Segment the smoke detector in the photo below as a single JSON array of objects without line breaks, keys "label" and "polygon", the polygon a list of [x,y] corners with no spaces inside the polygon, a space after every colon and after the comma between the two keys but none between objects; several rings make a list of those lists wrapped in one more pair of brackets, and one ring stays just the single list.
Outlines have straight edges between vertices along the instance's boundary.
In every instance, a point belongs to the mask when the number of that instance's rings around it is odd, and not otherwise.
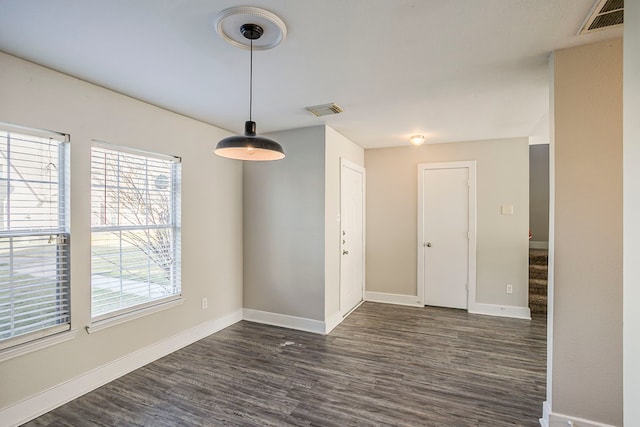
[{"label": "smoke detector", "polygon": [[343,113],[343,109],[334,103],[330,103],[328,104],[318,105],[304,108],[313,114],[318,117],[321,116]]},{"label": "smoke detector", "polygon": [[581,35],[608,28],[622,26],[624,21],[624,0],[597,0],[591,12],[585,21],[578,34]]}]

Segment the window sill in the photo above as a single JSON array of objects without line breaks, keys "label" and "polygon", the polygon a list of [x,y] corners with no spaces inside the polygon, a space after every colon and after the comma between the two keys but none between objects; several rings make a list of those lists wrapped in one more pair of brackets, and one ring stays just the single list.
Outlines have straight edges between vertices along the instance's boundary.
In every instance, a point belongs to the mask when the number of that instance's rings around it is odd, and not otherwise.
[{"label": "window sill", "polygon": [[127,313],[122,314],[101,320],[93,322],[89,325],[85,327],[86,331],[90,334],[114,326],[139,318],[175,307],[181,305],[185,302],[185,298],[180,297],[176,299],[140,309]]},{"label": "window sill", "polygon": [[42,338],[8,348],[0,351],[0,363],[10,359],[24,355],[28,353],[42,349],[67,341],[74,339],[78,331],[77,329],[72,329]]}]

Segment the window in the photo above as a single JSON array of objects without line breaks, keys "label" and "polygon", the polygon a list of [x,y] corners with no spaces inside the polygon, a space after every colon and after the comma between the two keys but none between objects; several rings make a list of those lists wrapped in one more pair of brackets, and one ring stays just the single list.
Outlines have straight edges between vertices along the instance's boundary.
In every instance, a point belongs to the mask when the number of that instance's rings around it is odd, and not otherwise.
[{"label": "window", "polygon": [[62,134],[40,131],[0,124],[0,350],[70,329],[70,290],[68,192],[68,137]]},{"label": "window", "polygon": [[142,152],[106,144],[93,142],[91,158],[91,314],[94,322],[152,306],[178,298],[181,292],[180,267],[180,158]]}]

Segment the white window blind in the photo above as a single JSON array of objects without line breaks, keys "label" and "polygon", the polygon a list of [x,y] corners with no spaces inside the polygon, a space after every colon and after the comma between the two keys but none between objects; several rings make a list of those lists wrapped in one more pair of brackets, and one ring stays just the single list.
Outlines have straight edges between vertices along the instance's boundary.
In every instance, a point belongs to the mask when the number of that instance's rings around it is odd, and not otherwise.
[{"label": "white window blind", "polygon": [[0,124],[0,350],[65,330],[70,330],[70,304],[68,190],[68,139],[66,135]]},{"label": "white window blind", "polygon": [[141,152],[101,143],[93,143],[91,158],[91,218],[92,223],[91,262],[91,313],[94,321],[115,316],[162,302],[181,295],[180,268],[180,158]]}]

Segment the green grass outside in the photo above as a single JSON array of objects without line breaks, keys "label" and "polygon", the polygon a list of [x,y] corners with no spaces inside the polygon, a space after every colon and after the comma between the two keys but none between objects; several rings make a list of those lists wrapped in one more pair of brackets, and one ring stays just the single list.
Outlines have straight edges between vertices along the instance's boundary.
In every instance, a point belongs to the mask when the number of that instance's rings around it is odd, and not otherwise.
[{"label": "green grass outside", "polygon": [[[27,307],[36,301],[56,299],[57,291],[55,281],[27,274],[12,275],[12,281],[0,282],[0,340],[10,338],[12,326],[11,317],[15,323],[25,318],[47,314],[47,308],[37,310]],[[150,279],[147,268],[147,256],[143,251],[132,245],[126,245],[122,272],[117,262],[111,260],[115,254],[112,248],[108,245],[94,245],[92,247],[92,270],[103,276],[119,279],[121,275],[124,280],[146,283]],[[133,293],[119,292],[106,289],[94,288],[92,292],[92,301],[98,302],[108,300],[113,301],[102,306],[101,313],[93,313],[94,316],[147,302],[148,298]],[[49,249],[48,247],[36,252],[32,248],[14,249],[13,255],[25,259],[43,258],[52,256],[51,251],[55,251],[55,244]],[[159,266],[152,264],[150,268],[151,280],[159,285],[163,285],[168,289],[170,285],[166,277],[163,269]],[[4,276],[4,281],[9,276],[8,272],[9,264],[5,262],[0,264],[0,276]],[[30,289],[11,289],[16,282],[20,286],[30,286]],[[41,329],[42,325],[36,324],[33,329],[22,331],[25,333]],[[8,259],[8,250],[0,250],[0,259],[4,254]]]}]

